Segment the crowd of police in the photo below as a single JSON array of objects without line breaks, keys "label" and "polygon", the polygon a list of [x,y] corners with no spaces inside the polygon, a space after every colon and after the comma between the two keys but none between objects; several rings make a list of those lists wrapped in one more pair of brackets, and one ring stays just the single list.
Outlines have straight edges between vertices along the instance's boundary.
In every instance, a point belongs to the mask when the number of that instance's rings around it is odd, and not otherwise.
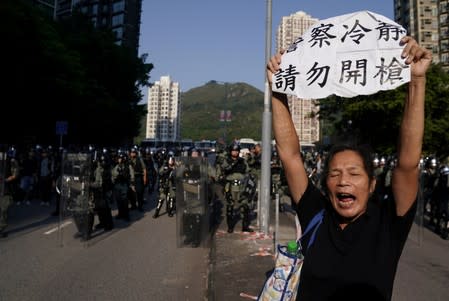
[{"label": "crowd of police", "polygon": [[[162,148],[154,151],[134,146],[130,148],[97,148],[90,146],[65,150],[61,149],[45,148],[38,146],[22,153],[13,147],[1,150],[2,157],[0,168],[1,173],[0,230],[1,236],[6,236],[7,216],[8,207],[12,204],[27,204],[36,199],[40,201],[42,206],[48,206],[54,199],[55,209],[52,215],[59,216],[67,209],[71,211],[79,231],[76,235],[88,240],[92,231],[101,229],[108,231],[114,228],[113,209],[118,211],[114,218],[130,222],[130,210],[144,211],[144,204],[154,192],[156,205],[152,218],[157,218],[165,213],[169,217],[176,215],[176,171],[179,166],[179,157],[207,157],[206,204],[210,210],[210,228],[221,221],[221,208],[223,208],[229,234],[233,232],[236,224],[241,221],[242,231],[252,232],[251,223],[256,209],[261,171],[261,147],[258,143],[248,151],[243,153],[237,140],[228,146],[219,145],[214,152],[200,152],[194,148],[187,150]],[[428,226],[444,238],[448,238],[449,220],[449,162],[429,156],[421,160],[421,169],[422,197],[424,201],[424,212]],[[391,198],[391,181],[396,159],[392,156],[380,156],[373,159],[377,181],[376,192],[379,200],[387,200]],[[271,158],[271,193],[273,201],[278,195],[280,203],[280,211],[284,211],[286,205],[291,205],[290,195],[281,162],[274,147]],[[75,181],[61,180],[64,174],[63,157],[64,153],[84,153],[89,155],[88,179],[82,185]],[[302,153],[309,179],[319,187],[325,157],[325,153]],[[183,176],[186,180],[199,178],[193,172],[185,170]],[[81,186],[89,188],[87,196],[82,198]],[[61,198],[68,194],[72,195],[64,203],[61,208]],[[73,183],[69,190],[62,188],[62,183]],[[95,215],[97,215],[99,223],[94,226]],[[189,218],[186,214],[185,219],[187,223]]]},{"label": "crowd of police", "polygon": [[33,199],[39,199],[42,206],[49,206],[52,198],[52,193],[54,182],[54,172],[60,168],[59,160],[55,158],[54,150],[50,147],[45,149],[38,146],[26,152],[21,152],[14,147],[5,147],[1,146],[0,151],[0,232],[2,237],[6,237],[8,232],[4,231],[7,226],[7,218],[8,208],[13,204],[19,205],[21,204],[30,205]]},{"label": "crowd of police", "polygon": [[[111,231],[114,227],[114,219],[112,213],[116,209],[115,219],[130,222],[130,210],[144,211],[144,204],[155,191],[155,206],[153,218],[157,218],[163,213],[172,218],[176,212],[176,177],[177,158],[184,156],[195,156],[212,157],[208,162],[206,187],[207,201],[211,208],[212,223],[217,223],[220,219],[215,209],[226,206],[226,218],[229,233],[233,231],[235,225],[241,218],[243,231],[253,231],[250,227],[251,219],[257,198],[257,182],[260,177],[261,148],[258,144],[249,153],[241,156],[239,143],[234,143],[227,147],[221,147],[214,153],[200,152],[193,148],[187,151],[163,148],[153,151],[135,146],[129,149],[123,148],[109,148],[89,146],[81,147],[72,147],[68,149],[36,146],[22,150],[10,147],[1,150],[1,189],[0,229],[3,237],[7,235],[7,213],[10,205],[29,205],[33,202],[40,201],[42,206],[54,205],[53,217],[68,214],[73,216],[78,232],[76,236],[88,240],[93,231],[98,230]],[[95,215],[98,219],[98,224],[94,225]],[[85,154],[82,160],[79,154]],[[224,204],[219,206],[216,202]]]},{"label": "crowd of police", "polygon": [[[75,223],[80,232],[75,235],[87,240],[94,229],[112,230],[114,226],[112,215],[112,209],[115,205],[118,213],[115,218],[130,222],[129,210],[143,211],[143,205],[145,201],[145,192],[152,192],[155,186],[157,173],[152,154],[142,154],[136,146],[128,150],[109,148],[96,148],[92,146],[80,147],[72,147],[68,149],[57,148],[37,146],[20,150],[11,146],[1,150],[0,181],[1,210],[0,229],[2,236],[7,236],[6,226],[8,208],[12,205],[29,205],[39,199],[41,206],[48,206],[54,202],[53,216],[69,213],[74,217]],[[94,215],[98,216],[99,223],[93,227]],[[73,156],[73,154],[83,154],[83,158],[79,155]],[[74,172],[75,164],[78,171]],[[76,162],[71,159],[77,158]]]},{"label": "crowd of police", "polygon": [[424,212],[427,216],[429,226],[444,239],[449,239],[449,163],[448,159],[439,161],[433,157],[428,157],[422,160],[422,171],[421,175],[422,191],[422,195],[424,202]]},{"label": "crowd of police", "polygon": [[[428,227],[444,239],[448,239],[449,221],[449,177],[449,161],[445,159],[438,160],[435,156],[426,156],[420,160],[420,179],[421,187],[420,198],[422,199],[424,220]],[[388,156],[384,157],[375,157],[373,161],[375,168],[375,175],[377,179],[376,187],[376,191],[381,200],[388,200],[392,198],[391,184],[393,171],[395,166],[396,160],[393,156]]]}]

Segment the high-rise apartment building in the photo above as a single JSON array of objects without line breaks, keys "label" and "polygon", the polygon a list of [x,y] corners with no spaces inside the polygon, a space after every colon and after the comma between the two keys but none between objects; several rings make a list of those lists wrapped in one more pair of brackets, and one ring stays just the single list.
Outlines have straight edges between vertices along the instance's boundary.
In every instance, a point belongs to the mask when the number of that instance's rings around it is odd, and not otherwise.
[{"label": "high-rise apartment building", "polygon": [[147,109],[148,111],[147,115],[146,136],[147,139],[154,139],[164,141],[175,141],[180,139],[181,94],[179,84],[178,82],[173,82],[169,76],[162,76],[159,81],[157,81],[149,88]]},{"label": "high-rise apartment building", "polygon": [[440,54],[439,59],[444,69],[449,71],[449,0],[440,0],[438,5],[439,17],[439,48]]},{"label": "high-rise apartment building", "polygon": [[449,71],[449,45],[448,0],[394,0],[394,11],[395,21],[403,26],[407,30],[407,34],[413,37],[423,46],[433,52],[433,62],[442,64],[443,68]]},{"label": "high-rise apartment building", "polygon": [[[115,40],[117,45],[122,45],[133,50],[137,57],[138,54],[142,4],[142,0],[52,0],[53,4],[55,20],[72,15],[74,11],[78,11],[88,16],[95,27],[111,29],[115,35]],[[49,1],[40,0],[41,4],[46,2],[48,7]]]},{"label": "high-rise apartment building", "polygon": [[[315,113],[319,110],[317,104],[319,103],[313,99],[301,99],[294,96],[288,96],[290,110],[292,118],[296,131],[301,143],[313,143],[320,140],[320,123]],[[276,51],[282,48],[287,49],[291,44],[314,24],[320,20],[314,18],[302,11],[299,11],[294,14],[282,17],[281,21],[278,27],[276,37]]]}]

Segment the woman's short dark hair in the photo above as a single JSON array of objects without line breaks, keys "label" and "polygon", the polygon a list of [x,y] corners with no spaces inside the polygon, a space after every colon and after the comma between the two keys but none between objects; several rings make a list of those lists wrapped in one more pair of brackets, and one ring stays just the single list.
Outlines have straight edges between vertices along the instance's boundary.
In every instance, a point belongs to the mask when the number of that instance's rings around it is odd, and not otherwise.
[{"label": "woman's short dark hair", "polygon": [[366,171],[370,180],[375,178],[374,172],[373,157],[371,148],[367,145],[340,144],[332,146],[326,158],[321,177],[320,182],[321,180],[321,187],[327,195],[327,187],[326,183],[327,177],[329,173],[329,164],[333,158],[336,154],[345,151],[353,151],[357,153],[362,159],[365,171]]}]

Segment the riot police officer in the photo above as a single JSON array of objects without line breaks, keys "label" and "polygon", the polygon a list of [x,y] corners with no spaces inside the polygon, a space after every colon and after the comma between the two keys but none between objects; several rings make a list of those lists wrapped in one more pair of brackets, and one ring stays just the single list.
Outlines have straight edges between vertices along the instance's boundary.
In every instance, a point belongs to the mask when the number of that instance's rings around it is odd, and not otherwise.
[{"label": "riot police officer", "polygon": [[94,163],[93,180],[91,187],[93,191],[94,205],[95,212],[98,216],[99,222],[95,227],[95,229],[103,229],[106,231],[112,230],[114,226],[112,218],[112,214],[110,205],[111,203],[113,186],[112,182],[111,167],[108,157],[104,154],[100,156],[99,160]]},{"label": "riot police officer", "polygon": [[155,164],[151,150],[149,148],[145,148],[145,153],[143,158],[147,171],[146,169],[147,177],[147,181],[148,193],[150,194],[153,192],[156,185],[157,179],[157,169],[155,168]]},{"label": "riot police officer", "polygon": [[274,150],[272,154],[271,164],[271,195],[272,199],[275,199],[276,195],[276,193],[279,197],[279,211],[282,212],[284,211],[284,204],[280,202],[280,201],[283,196],[282,182],[281,181],[282,164],[276,150]]},{"label": "riot police officer", "polygon": [[240,150],[240,145],[234,142],[229,149],[229,154],[222,164],[222,172],[224,173],[225,181],[225,188],[224,188],[227,205],[226,206],[226,214],[228,230],[228,233],[233,233],[235,224],[234,217],[234,212],[236,206],[239,210],[242,221],[242,231],[249,232],[254,231],[249,227],[250,223],[250,211],[247,196],[243,192],[245,188],[242,182],[249,171],[247,161],[239,156]]},{"label": "riot police officer", "polygon": [[[0,237],[5,237],[9,234],[4,230],[7,226],[7,216],[8,208],[17,197],[19,177],[19,165],[16,159],[16,152],[15,148],[11,147],[6,154],[6,159],[4,167],[4,174],[0,174],[1,179],[0,180],[4,181],[4,192],[0,191]],[[1,153],[0,160],[3,160],[3,154]],[[1,167],[0,172],[2,172]]]},{"label": "riot police officer", "polygon": [[134,189],[134,170],[127,160],[127,157],[125,153],[121,152],[118,156],[116,165],[112,169],[111,173],[113,185],[113,193],[114,199],[117,203],[118,213],[116,217],[118,219],[122,219],[126,221],[130,221],[129,210],[128,189]]},{"label": "riot police officer", "polygon": [[252,148],[247,160],[248,165],[250,169],[250,172],[255,176],[257,180],[259,180],[261,175],[261,170],[262,150],[261,145],[258,143]]},{"label": "riot police officer", "polygon": [[173,154],[169,153],[167,160],[163,163],[158,172],[159,176],[159,196],[158,201],[153,218],[157,218],[163,205],[164,201],[166,201],[166,211],[169,217],[173,216],[175,212],[175,164],[175,160]]},{"label": "riot police officer", "polygon": [[433,197],[435,200],[435,205],[436,209],[434,211],[435,216],[430,217],[434,220],[435,228],[435,232],[440,235],[443,239],[447,239],[449,236],[449,178],[449,164],[442,164],[439,169],[438,176],[435,182],[435,187]]},{"label": "riot police officer", "polygon": [[131,205],[131,209],[137,209],[142,212],[143,211],[144,193],[145,187],[147,183],[147,168],[143,159],[138,152],[137,147],[133,147],[130,151],[129,156],[129,161],[134,170],[135,178],[135,190],[130,190],[129,193],[130,197],[129,197]]}]

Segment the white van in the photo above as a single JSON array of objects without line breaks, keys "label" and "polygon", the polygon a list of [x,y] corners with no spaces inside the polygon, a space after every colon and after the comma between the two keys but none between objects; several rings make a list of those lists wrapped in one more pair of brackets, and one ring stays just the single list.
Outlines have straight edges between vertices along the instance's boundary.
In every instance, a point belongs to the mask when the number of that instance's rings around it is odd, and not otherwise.
[{"label": "white van", "polygon": [[239,138],[240,152],[240,156],[243,157],[247,155],[250,151],[250,149],[256,145],[257,143],[258,142],[251,138],[241,138],[240,140]]}]

